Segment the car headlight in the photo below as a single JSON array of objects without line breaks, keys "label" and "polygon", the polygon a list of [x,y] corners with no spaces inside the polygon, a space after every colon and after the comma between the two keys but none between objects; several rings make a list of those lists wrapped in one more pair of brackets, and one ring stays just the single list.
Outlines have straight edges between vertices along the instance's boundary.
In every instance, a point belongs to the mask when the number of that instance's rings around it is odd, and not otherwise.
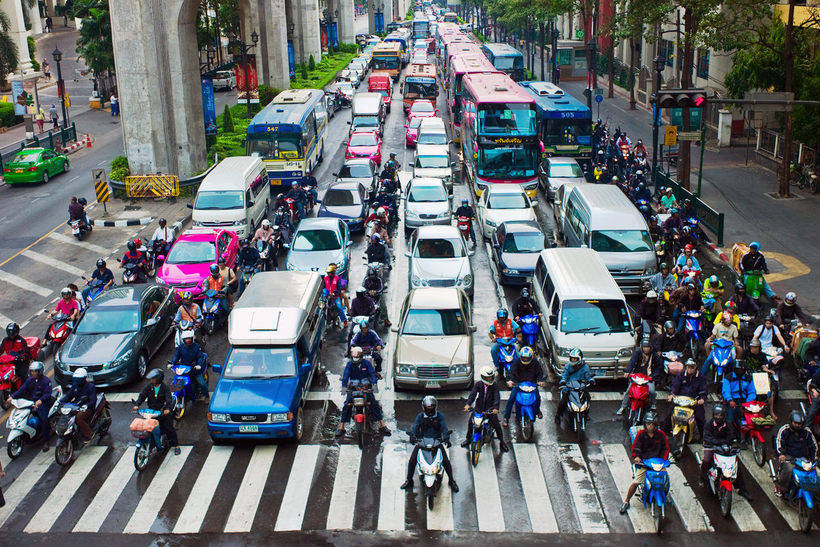
[{"label": "car headlight", "polygon": [[531,190],[529,191],[535,190],[537,189],[538,183],[537,181],[527,184],[524,186],[525,190]]},{"label": "car headlight", "polygon": [[230,225],[235,226],[243,226],[247,224],[246,220],[242,219],[244,220],[237,220],[235,221]]},{"label": "car headlight", "polygon": [[209,421],[216,423],[226,423],[230,421],[227,413],[209,413]]},{"label": "car headlight", "polygon": [[571,352],[573,348],[569,347],[563,347],[557,346],[556,349],[559,356],[564,357],[569,357],[570,353]]},{"label": "car headlight", "polygon": [[397,365],[397,373],[401,375],[406,375],[413,376],[417,373],[414,365]]},{"label": "car headlight", "polygon": [[272,423],[283,423],[289,421],[288,413],[271,413],[269,416],[269,421]]},{"label": "car headlight", "polygon": [[165,280],[161,278],[157,277],[155,279],[156,284],[165,285],[167,284]]},{"label": "car headlight", "polygon": [[472,285],[473,278],[471,274],[468,274],[459,280],[458,284],[465,287],[470,287],[468,286]]},{"label": "car headlight", "polygon": [[103,364],[102,368],[104,370],[116,368],[126,365],[130,360],[133,354],[133,349],[129,349],[121,356],[113,360],[108,363]]},{"label": "car headlight", "polygon": [[495,227],[497,226],[497,223],[487,218],[485,218],[485,222],[488,226]]},{"label": "car headlight", "polygon": [[417,213],[414,211],[409,209],[405,209],[405,213],[408,218],[413,218],[418,219],[419,217],[418,213]]},{"label": "car headlight", "polygon": [[633,354],[634,348],[632,347],[626,347],[618,350],[617,355],[618,358],[629,357]]},{"label": "car headlight", "polygon": [[417,287],[426,286],[427,282],[417,275],[413,275],[411,278],[411,284],[413,287]]},{"label": "car headlight", "polygon": [[464,363],[462,364],[455,364],[450,367],[450,375],[462,375],[470,373],[470,368],[469,364]]},{"label": "car headlight", "polygon": [[199,227],[203,226],[203,223],[200,221],[192,221],[192,226],[195,227]]}]

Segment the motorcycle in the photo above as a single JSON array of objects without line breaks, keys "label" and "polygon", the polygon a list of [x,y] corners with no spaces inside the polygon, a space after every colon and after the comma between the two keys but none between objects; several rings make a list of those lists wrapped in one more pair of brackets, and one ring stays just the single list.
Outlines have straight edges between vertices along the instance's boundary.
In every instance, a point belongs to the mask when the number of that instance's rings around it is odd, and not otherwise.
[{"label": "motorcycle", "polygon": [[522,342],[524,346],[528,346],[535,349],[537,344],[540,330],[540,317],[536,314],[531,314],[520,317],[520,321],[522,333]]},{"label": "motorcycle", "polygon": [[[142,472],[147,466],[152,455],[163,453],[169,448],[166,436],[160,432],[159,425],[157,418],[161,415],[161,411],[152,410],[147,409],[140,409],[137,413],[140,417],[133,420],[130,425],[130,430],[133,436],[136,440],[136,449],[134,455],[134,464],[135,468],[138,472]],[[132,400],[132,404],[136,405],[136,401]]]},{"label": "motorcycle", "polygon": [[696,400],[692,398],[680,395],[673,396],[672,433],[671,451],[675,458],[679,460],[686,445],[692,441],[694,434],[695,427],[694,408],[696,404]]},{"label": "motorcycle", "polygon": [[[87,405],[79,405],[71,403],[58,403],[59,414],[54,428],[57,436],[57,443],[55,447],[55,459],[58,464],[64,467],[68,465],[73,459],[75,451],[83,444],[76,423],[77,413],[86,409]],[[100,394],[97,398],[95,410],[88,422],[93,434],[102,437],[106,435],[112,422],[109,405],[104,395]]]},{"label": "motorcycle", "polygon": [[160,240],[153,240],[151,247],[147,252],[148,266],[152,278],[163,264],[166,257],[166,245],[164,241]]},{"label": "motorcycle", "polygon": [[[34,444],[41,439],[40,430],[40,417],[34,413],[35,402],[27,399],[13,399],[11,403],[13,407],[7,422],[7,427],[9,431],[7,442],[7,452],[10,459],[15,459],[21,455],[24,444]],[[55,424],[58,401],[63,394],[61,386],[57,386],[52,392],[53,403],[48,414],[49,423],[44,426],[53,429]]]},{"label": "motorcycle", "polygon": [[52,322],[48,330],[44,339],[45,345],[42,350],[42,354],[37,357],[44,357],[49,354],[53,354],[57,348],[63,344],[73,329],[73,323],[68,315],[62,313],[58,313],[53,317]]},{"label": "motorcycle", "polygon": [[721,513],[724,518],[728,518],[731,514],[734,483],[738,473],[738,457],[739,449],[728,445],[713,446],[713,460],[707,472],[709,489],[718,499]]},{"label": "motorcycle", "polygon": [[[592,381],[585,381],[571,380],[566,386],[569,390],[568,404],[567,408],[572,426],[573,431],[577,433],[580,439],[584,435],[591,401],[588,390],[590,385],[592,385]],[[560,387],[564,387],[563,382]]]},{"label": "motorcycle", "polygon": [[492,445],[492,440],[494,435],[494,431],[489,422],[485,417],[485,413],[476,411],[470,407],[471,419],[473,423],[473,431],[469,446],[470,460],[474,467],[478,464],[480,453],[484,444]]},{"label": "motorcycle", "polygon": [[[804,533],[808,533],[812,526],[816,510],[817,494],[820,490],[820,478],[817,471],[817,463],[799,457],[793,463],[793,472],[792,481],[794,486],[790,492],[784,494],[797,504],[799,529]],[[777,477],[774,467],[773,460],[769,460],[770,475],[774,481]]]},{"label": "motorcycle", "polygon": [[70,222],[73,234],[76,239],[80,241],[89,233],[91,232],[91,227],[86,224],[81,220],[77,219]]},{"label": "motorcycle", "polygon": [[684,365],[681,359],[683,353],[669,350],[661,354],[664,359],[664,369],[667,376],[668,377],[678,376],[683,371]]},{"label": "motorcycle", "polygon": [[[105,284],[104,282],[98,279],[91,279],[89,286],[89,290],[85,300],[86,307],[89,304],[103,292]],[[88,279],[84,276],[82,276],[83,281]]]},{"label": "motorcycle", "polygon": [[[175,330],[174,339],[175,347],[179,347],[183,342],[182,338],[182,334],[187,331],[192,331],[195,335],[196,340],[196,331],[199,329],[200,325],[188,320],[182,320],[178,323],[174,323],[171,327]],[[204,345],[204,339],[199,342]]]},{"label": "motorcycle", "polygon": [[746,291],[748,295],[758,302],[763,291],[764,281],[763,272],[760,270],[753,270],[746,273],[745,280]]},{"label": "motorcycle", "polygon": [[774,419],[769,415],[766,402],[757,401],[750,401],[742,404],[743,410],[743,417],[740,422],[740,433],[743,440],[748,440],[753,454],[754,459],[758,466],[762,467],[765,463],[767,459],[767,449],[765,439],[763,433],[776,423]]},{"label": "motorcycle", "polygon": [[719,386],[723,378],[725,371],[731,367],[736,358],[734,343],[724,339],[718,338],[713,341],[711,351],[705,362],[713,368],[714,376],[713,382]]},{"label": "motorcycle", "polygon": [[436,495],[441,486],[443,478],[443,458],[441,451],[445,450],[442,441],[432,438],[424,438],[419,440],[411,439],[419,448],[417,459],[417,467],[420,483],[423,489],[423,494],[426,498],[428,507],[433,510]]},{"label": "motorcycle", "polygon": [[221,302],[225,295],[223,291],[219,291],[212,289],[205,290],[205,299],[202,306],[203,316],[202,328],[209,336],[213,334],[217,326],[221,324],[224,314]]},{"label": "motorcycle", "polygon": [[129,262],[123,265],[122,282],[124,284],[132,284],[140,282],[140,266],[132,262]]},{"label": "motorcycle", "polygon": [[323,289],[322,298],[325,315],[326,328],[336,327],[341,330],[343,328],[343,324],[337,308],[335,304],[335,300],[342,297],[338,296],[330,296],[328,289]]},{"label": "motorcycle", "polygon": [[269,241],[259,240],[256,243],[256,247],[259,254],[262,267],[262,271],[273,271],[274,269],[272,262],[273,255],[272,250],[272,246]]},{"label": "motorcycle", "polygon": [[534,423],[537,417],[536,400],[537,385],[530,382],[521,382],[518,386],[515,402],[515,408],[518,424],[518,429],[523,439],[528,442],[532,440],[534,429]]},{"label": "motorcycle", "polygon": [[685,319],[684,326],[690,349],[690,355],[694,357],[698,354],[698,350],[701,345],[701,332],[702,318],[703,314],[699,311],[689,311],[685,313]]},{"label": "motorcycle", "polygon": [[496,367],[499,373],[500,380],[503,382],[506,375],[509,371],[513,362],[518,358],[518,351],[516,347],[516,340],[513,336],[508,338],[500,337],[495,340],[498,344],[497,357],[497,362]]},{"label": "motorcycle", "polygon": [[372,389],[372,385],[370,381],[366,379],[362,380],[353,379],[348,382],[347,388],[351,395],[353,409],[354,429],[355,438],[360,449],[363,449],[365,434],[369,431],[370,425],[368,394]]},{"label": "motorcycle", "polygon": [[638,373],[633,373],[628,376],[630,384],[628,389],[629,411],[626,418],[630,426],[636,426],[642,423],[643,416],[650,404],[649,389],[648,384],[652,381],[651,377]]},{"label": "motorcycle", "polygon": [[670,484],[667,469],[672,463],[664,458],[650,458],[642,461],[640,465],[646,468],[644,480],[641,486],[641,499],[644,506],[649,508],[656,532],[659,534],[662,532],[665,515],[665,508],[668,498]]},{"label": "motorcycle", "polygon": [[171,396],[173,403],[173,408],[172,410],[175,420],[180,421],[185,413],[187,403],[192,403],[196,401],[196,393],[197,387],[190,373],[200,373],[204,375],[206,386],[208,382],[207,363],[203,371],[200,366],[175,365],[169,362],[167,367],[173,371],[173,375],[170,382]]},{"label": "motorcycle", "polygon": [[261,270],[260,266],[255,264],[245,264],[242,268],[240,274],[240,282],[241,292],[244,292],[245,287],[247,287],[250,281],[255,274]]},{"label": "motorcycle", "polygon": [[470,234],[471,218],[464,216],[459,216],[457,219],[457,227],[463,238],[466,243],[470,240]]},{"label": "motorcycle", "polygon": [[780,365],[782,362],[782,357],[783,349],[778,347],[770,346],[763,349],[762,353],[766,355],[767,359],[767,365],[770,371],[769,376],[771,392],[773,402],[777,400],[779,396],[780,384]]},{"label": "motorcycle", "polygon": [[298,226],[300,219],[299,213],[294,199],[285,197],[285,203],[290,214],[294,226]]},{"label": "motorcycle", "polygon": [[4,410],[8,410],[11,406],[8,401],[9,395],[19,389],[22,384],[22,379],[16,376],[15,371],[15,365],[16,359],[13,355],[3,354],[0,358],[0,406]]}]

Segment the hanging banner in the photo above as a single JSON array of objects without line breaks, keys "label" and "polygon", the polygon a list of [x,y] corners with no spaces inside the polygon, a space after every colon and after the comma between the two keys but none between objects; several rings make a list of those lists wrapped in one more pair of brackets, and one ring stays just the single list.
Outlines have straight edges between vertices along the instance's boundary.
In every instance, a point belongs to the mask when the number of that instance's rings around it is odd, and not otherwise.
[{"label": "hanging banner", "polygon": [[338,48],[339,44],[338,35],[338,23],[334,21],[328,24],[328,38],[329,42],[334,48]]},{"label": "hanging banner", "polygon": [[26,99],[28,94],[24,90],[23,85],[23,81],[19,80],[11,80],[12,100],[14,107],[14,111],[15,115],[21,116],[26,114]]},{"label": "hanging banner", "polygon": [[287,41],[287,48],[289,68],[289,74],[290,78],[295,78],[295,55],[294,46],[292,41]]},{"label": "hanging banner", "polygon": [[328,50],[328,25],[322,22],[320,25],[320,37],[321,47],[322,51],[326,53]]},{"label": "hanging banner", "polygon": [[217,135],[216,115],[216,111],[213,80],[210,78],[201,78],[201,87],[203,110],[203,116],[206,135]]},{"label": "hanging banner", "polygon": [[247,55],[247,65],[243,63],[241,58],[236,62],[234,67],[236,79],[237,93],[238,104],[247,104],[248,100],[252,104],[259,104],[258,89],[258,84],[255,61],[255,55]]}]

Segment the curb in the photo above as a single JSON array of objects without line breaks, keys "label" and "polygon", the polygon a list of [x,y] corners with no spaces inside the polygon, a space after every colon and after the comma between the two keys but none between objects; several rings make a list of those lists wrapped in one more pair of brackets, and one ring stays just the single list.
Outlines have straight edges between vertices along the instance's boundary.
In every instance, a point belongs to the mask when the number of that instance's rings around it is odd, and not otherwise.
[{"label": "curb", "polygon": [[708,246],[715,255],[721,260],[727,263],[731,262],[730,261],[728,255],[720,248],[716,244],[712,243],[707,243]]},{"label": "curb", "polygon": [[151,224],[150,223],[154,220],[153,217],[147,217],[145,218],[138,219],[118,220],[114,221],[90,219],[90,223],[94,226],[111,227],[125,227]]}]

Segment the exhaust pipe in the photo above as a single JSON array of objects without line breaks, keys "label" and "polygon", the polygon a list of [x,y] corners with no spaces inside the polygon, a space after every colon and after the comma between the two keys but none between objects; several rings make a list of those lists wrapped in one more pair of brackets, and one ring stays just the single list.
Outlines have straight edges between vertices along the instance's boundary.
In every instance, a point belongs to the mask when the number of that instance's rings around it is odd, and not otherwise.
[{"label": "exhaust pipe", "polygon": [[769,459],[768,462],[769,469],[770,471],[770,475],[773,481],[775,480],[776,476],[776,474],[774,468],[774,464],[772,459]]}]

